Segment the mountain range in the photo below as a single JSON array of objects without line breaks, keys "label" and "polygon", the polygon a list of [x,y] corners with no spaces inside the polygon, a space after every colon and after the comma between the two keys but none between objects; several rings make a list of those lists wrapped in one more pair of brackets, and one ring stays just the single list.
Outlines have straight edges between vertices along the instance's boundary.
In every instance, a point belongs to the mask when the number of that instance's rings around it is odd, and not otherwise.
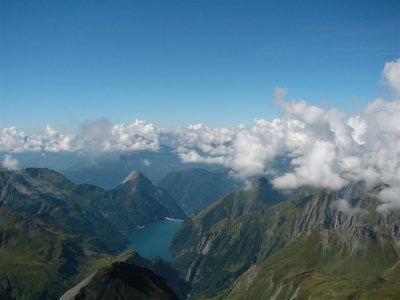
[{"label": "mountain range", "polygon": [[123,232],[167,217],[176,218],[185,218],[184,214],[167,192],[152,185],[150,181],[138,172],[133,172],[113,190],[108,191],[96,186],[85,184],[76,185],[57,172],[42,168],[29,168],[16,171],[0,170],[0,235],[1,239],[0,254],[0,294],[4,298],[9,296],[19,299],[55,299],[70,287],[98,268],[112,262],[120,251],[127,248],[128,242]]},{"label": "mountain range", "polygon": [[[28,168],[16,171],[0,170],[0,299],[56,299],[64,294],[64,299],[98,299],[98,292],[113,298],[120,292],[127,298],[186,299],[397,299],[400,294],[400,210],[378,212],[379,194],[388,185],[368,186],[362,182],[355,182],[337,190],[332,190],[306,186],[290,192],[276,190],[267,178],[256,178],[250,186],[238,187],[227,170],[207,171],[196,169],[168,174],[157,187],[139,171],[133,171],[113,189],[108,190],[89,184],[75,184],[57,172],[43,168]],[[158,258],[147,260],[131,249],[125,252],[128,242],[124,233],[166,217],[186,220],[171,242],[170,249],[175,258],[171,265]],[[190,214],[195,214],[188,219],[179,204]],[[137,282],[142,282],[147,288],[143,289]]]},{"label": "mountain range", "polygon": [[304,187],[289,195],[283,195],[273,189],[267,179],[261,177],[249,189],[239,190],[214,203],[186,222],[173,239],[170,250],[176,255],[175,265],[184,272],[186,278],[192,287],[190,294],[193,299],[332,299],[396,299],[400,294],[400,229],[399,224],[400,214],[399,210],[381,214],[376,211],[379,202],[377,195],[384,185],[370,188],[361,183],[354,183],[336,191]]},{"label": "mountain range", "polygon": [[[158,151],[144,150],[137,151],[116,153],[100,152],[92,153],[82,152],[52,152],[46,151],[13,153],[13,158],[19,161],[19,166],[23,168],[29,167],[42,168],[49,168],[62,174],[70,180],[78,184],[83,183],[95,185],[107,189],[112,189],[116,186],[133,170],[137,170],[146,176],[151,181],[156,184],[171,172],[196,168],[200,168],[210,170],[218,166],[201,163],[184,163],[174,149],[160,144]],[[0,156],[2,157],[8,153],[0,151]]]}]

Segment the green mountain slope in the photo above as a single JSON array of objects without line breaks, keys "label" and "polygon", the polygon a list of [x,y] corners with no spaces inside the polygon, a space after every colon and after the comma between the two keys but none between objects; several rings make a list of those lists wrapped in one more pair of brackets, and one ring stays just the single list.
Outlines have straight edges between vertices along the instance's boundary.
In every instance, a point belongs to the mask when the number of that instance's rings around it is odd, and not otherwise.
[{"label": "green mountain slope", "polygon": [[70,227],[59,224],[49,216],[41,215],[31,215],[18,212],[3,205],[0,208],[0,235],[1,239],[0,256],[0,273],[3,278],[2,282],[6,282],[11,295],[17,299],[53,299],[59,296],[61,292],[68,288],[75,282],[82,279],[81,274],[92,272],[99,262],[109,256],[104,248],[99,246],[99,242],[90,236],[86,236]]},{"label": "green mountain slope", "polygon": [[[258,299],[302,299],[310,297],[314,299],[327,299],[336,297],[340,299],[371,297],[378,295],[388,297],[399,291],[396,287],[400,280],[398,268],[400,232],[399,225],[400,215],[398,210],[382,216],[375,211],[379,201],[376,196],[379,188],[367,191],[363,184],[354,184],[337,191],[309,189],[301,189],[287,201],[276,203],[270,195],[262,201],[263,197],[258,198],[253,195],[261,195],[254,186],[249,190],[236,192],[226,197],[198,214],[183,226],[174,239],[172,248],[176,256],[176,265],[184,271],[193,288],[191,294],[193,298]],[[347,199],[348,209],[340,210],[339,200]]]},{"label": "green mountain slope", "polygon": [[238,276],[244,272],[257,260],[257,256],[261,249],[262,243],[263,228],[259,222],[267,208],[281,201],[283,197],[280,193],[274,190],[266,178],[260,178],[248,189],[235,191],[208,207],[183,225],[172,241],[171,250],[176,256],[176,266],[186,271],[186,278],[192,285],[191,295],[211,295],[222,288],[228,287]]},{"label": "green mountain slope", "polygon": [[[61,225],[78,231],[82,234],[89,236],[98,241],[100,247],[113,251],[125,247],[127,243],[126,239],[111,224],[99,211],[96,207],[83,205],[77,194],[85,198],[87,194],[79,187],[68,180],[60,174],[48,169],[30,168],[17,171],[0,171],[0,202],[4,205],[24,215],[39,216],[46,217]],[[103,196],[104,192],[99,195]]]},{"label": "green mountain slope", "polygon": [[[115,257],[108,257],[108,259],[104,259],[96,263],[101,268],[106,267],[115,262],[120,262],[145,268],[151,270],[155,274],[165,279],[169,286],[180,299],[185,299],[189,291],[189,285],[187,282],[180,278],[178,273],[169,263],[162,260],[161,258],[157,257],[152,260],[149,260],[139,255],[135,250],[129,250],[119,256]],[[94,272],[86,278],[80,282],[74,287],[68,290],[64,291],[62,299],[67,299],[71,298],[71,295],[77,293],[82,285],[87,284],[88,282],[87,278],[91,278],[95,272]],[[95,288],[98,283],[92,283],[92,287]],[[98,286],[97,289],[101,289],[101,286]]]},{"label": "green mountain slope", "polygon": [[188,170],[172,172],[167,175],[159,182],[159,186],[163,188],[169,192],[187,215],[193,215],[206,207],[226,194],[233,191],[242,185],[240,182],[234,179],[229,176],[229,170],[223,169],[224,170],[211,171],[196,168]]}]

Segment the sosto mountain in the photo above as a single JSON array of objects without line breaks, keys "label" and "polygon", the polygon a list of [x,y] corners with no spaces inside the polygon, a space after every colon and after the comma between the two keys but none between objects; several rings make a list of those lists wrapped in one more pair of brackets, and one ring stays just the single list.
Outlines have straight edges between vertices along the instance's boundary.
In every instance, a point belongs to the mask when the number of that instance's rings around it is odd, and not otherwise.
[{"label": "sosto mountain", "polygon": [[302,188],[291,195],[287,201],[280,201],[286,197],[273,190],[267,179],[259,178],[250,189],[239,190],[225,197],[204,210],[185,223],[172,241],[172,250],[176,256],[175,265],[183,271],[187,280],[192,284],[191,298],[240,299],[386,299],[396,299],[400,294],[400,211],[389,211],[383,214],[377,212],[379,201],[376,194],[386,186],[367,188],[363,183],[353,184],[337,191],[308,188]]}]

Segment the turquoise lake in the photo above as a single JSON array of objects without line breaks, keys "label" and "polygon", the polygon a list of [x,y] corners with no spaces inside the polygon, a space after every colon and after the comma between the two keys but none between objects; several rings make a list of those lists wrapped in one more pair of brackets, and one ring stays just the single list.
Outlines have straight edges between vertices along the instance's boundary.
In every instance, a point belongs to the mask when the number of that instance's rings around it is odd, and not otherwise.
[{"label": "turquoise lake", "polygon": [[174,235],[182,225],[183,221],[167,220],[163,220],[148,225],[144,228],[135,230],[128,233],[127,237],[130,243],[129,248],[136,250],[140,255],[146,258],[151,259],[157,256],[159,256],[165,260],[170,261],[173,259],[168,250],[170,244]]}]

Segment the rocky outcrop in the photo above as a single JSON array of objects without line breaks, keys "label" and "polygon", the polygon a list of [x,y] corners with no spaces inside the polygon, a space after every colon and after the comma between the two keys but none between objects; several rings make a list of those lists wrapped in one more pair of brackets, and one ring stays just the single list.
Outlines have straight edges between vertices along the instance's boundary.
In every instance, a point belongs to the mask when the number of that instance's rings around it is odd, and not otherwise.
[{"label": "rocky outcrop", "polygon": [[122,262],[117,262],[105,267],[101,268],[94,274],[90,276],[74,288],[66,292],[59,300],[82,299],[90,300],[127,299],[166,299],[177,300],[179,299],[172,289],[164,279],[147,268]]}]

